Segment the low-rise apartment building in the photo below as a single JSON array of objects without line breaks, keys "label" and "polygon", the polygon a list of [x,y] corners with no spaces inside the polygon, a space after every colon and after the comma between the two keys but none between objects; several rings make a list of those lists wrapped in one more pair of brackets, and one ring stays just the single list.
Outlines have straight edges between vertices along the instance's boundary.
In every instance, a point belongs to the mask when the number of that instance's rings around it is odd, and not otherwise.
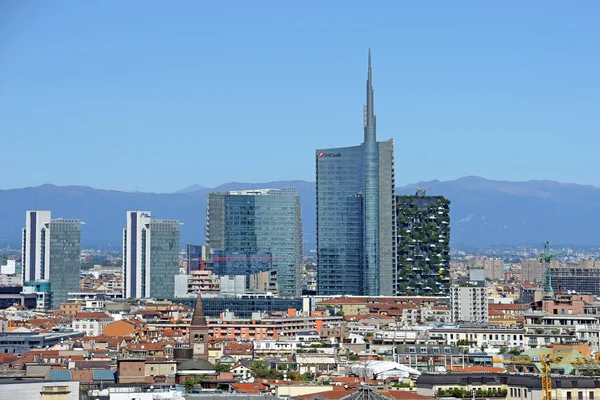
[{"label": "low-rise apartment building", "polygon": [[[505,374],[449,373],[422,373],[416,381],[417,389],[417,394],[428,396],[445,397],[453,397],[452,391],[464,391],[470,399],[469,394],[474,392],[473,398],[504,398],[508,400],[542,400],[542,382],[539,374]],[[581,376],[553,375],[552,380],[551,398],[558,400],[597,400],[600,395],[600,381],[597,377]]]},{"label": "low-rise apartment building", "polygon": [[454,345],[459,341],[468,341],[472,347],[483,347],[500,348],[502,347],[527,349],[527,343],[524,329],[518,328],[496,328],[474,327],[458,327],[450,327],[434,328],[429,331],[430,335],[441,336],[447,345]]},{"label": "low-rise apartment building", "polygon": [[72,322],[72,329],[78,332],[84,332],[88,336],[99,336],[103,334],[104,327],[113,321],[112,317],[103,312],[78,312]]}]

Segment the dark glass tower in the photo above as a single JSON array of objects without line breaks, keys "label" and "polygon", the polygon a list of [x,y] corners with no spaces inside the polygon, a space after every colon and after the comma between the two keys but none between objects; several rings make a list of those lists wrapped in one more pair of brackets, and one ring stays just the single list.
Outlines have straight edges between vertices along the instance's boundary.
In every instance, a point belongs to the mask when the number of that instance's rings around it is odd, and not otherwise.
[{"label": "dark glass tower", "polygon": [[300,278],[303,243],[300,200],[296,187],[288,189],[270,189],[244,190],[221,193],[212,193],[208,194],[205,239],[213,254],[213,264],[215,271],[220,274],[252,274],[273,269],[277,271],[279,295],[294,296],[301,294]]},{"label": "dark glass tower", "polygon": [[367,100],[364,110],[364,142],[359,146],[340,148],[322,149],[316,150],[317,190],[317,232],[318,294],[379,295],[392,295],[395,291],[394,221],[395,217],[395,187],[393,141],[376,142],[376,118],[374,114],[374,97],[372,81],[371,56],[369,50],[367,89]]}]

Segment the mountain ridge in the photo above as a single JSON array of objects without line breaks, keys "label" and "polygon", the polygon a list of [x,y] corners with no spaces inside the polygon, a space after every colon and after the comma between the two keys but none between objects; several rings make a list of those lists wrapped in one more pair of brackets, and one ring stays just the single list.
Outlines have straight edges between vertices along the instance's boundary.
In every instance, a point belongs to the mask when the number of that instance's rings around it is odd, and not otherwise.
[{"label": "mountain ridge", "polygon": [[[491,245],[495,244],[523,244],[540,243],[549,240],[555,243],[587,245],[598,243],[594,227],[600,224],[600,187],[543,180],[534,180],[517,182],[492,180],[475,176],[468,176],[448,181],[435,180],[418,182],[396,188],[399,194],[414,194],[418,188],[424,188],[430,195],[443,195],[451,200],[451,243]],[[120,247],[121,236],[126,210],[149,210],[155,218],[179,220],[183,222],[181,244],[203,242],[206,195],[210,192],[248,189],[297,187],[300,193],[307,248],[314,248],[316,236],[316,194],[314,182],[293,180],[248,183],[228,182],[213,188],[195,184],[172,193],[127,192],[111,189],[100,189],[79,185],[62,186],[46,184],[35,187],[0,190],[0,245],[19,244],[26,209],[51,209],[53,218],[76,218],[86,222],[82,235],[83,246]]]}]

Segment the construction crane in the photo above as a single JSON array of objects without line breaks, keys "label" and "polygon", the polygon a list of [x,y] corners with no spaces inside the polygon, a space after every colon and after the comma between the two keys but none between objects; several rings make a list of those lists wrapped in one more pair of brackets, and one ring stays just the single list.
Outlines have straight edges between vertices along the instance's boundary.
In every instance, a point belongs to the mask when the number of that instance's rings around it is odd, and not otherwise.
[{"label": "construction crane", "polygon": [[544,281],[543,300],[550,300],[554,299],[554,292],[552,286],[550,266],[551,260],[555,257],[566,252],[566,250],[561,250],[557,252],[550,252],[550,244],[547,240],[544,245],[544,252],[540,256],[539,260],[543,263],[545,271],[544,274]]},{"label": "construction crane", "polygon": [[562,358],[553,358],[549,356],[545,356],[547,357],[542,358],[541,362],[542,366],[542,400],[552,400],[552,387],[551,368],[550,364],[554,362],[559,362]]}]

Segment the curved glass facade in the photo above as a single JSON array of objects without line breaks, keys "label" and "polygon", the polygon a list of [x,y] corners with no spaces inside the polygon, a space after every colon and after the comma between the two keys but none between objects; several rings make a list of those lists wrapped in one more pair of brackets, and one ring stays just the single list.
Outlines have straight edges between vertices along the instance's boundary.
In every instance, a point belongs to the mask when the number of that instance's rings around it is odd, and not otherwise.
[{"label": "curved glass facade", "polygon": [[353,147],[322,149],[316,151],[317,209],[317,279],[318,293],[325,295],[392,295],[394,291],[395,256],[394,252],[395,184],[393,148],[393,141],[376,142],[376,119],[374,114],[371,64],[369,52],[369,61],[367,87],[367,102],[364,115],[364,144]]}]

